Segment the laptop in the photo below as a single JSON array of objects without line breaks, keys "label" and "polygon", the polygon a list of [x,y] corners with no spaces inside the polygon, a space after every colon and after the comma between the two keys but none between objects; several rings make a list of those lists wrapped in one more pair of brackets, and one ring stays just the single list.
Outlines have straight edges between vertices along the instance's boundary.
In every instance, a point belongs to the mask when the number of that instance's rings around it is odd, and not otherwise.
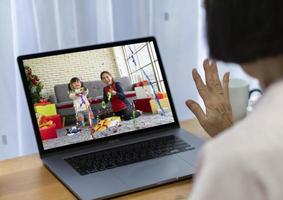
[{"label": "laptop", "polygon": [[[192,177],[195,171],[196,160],[198,152],[204,141],[180,128],[174,105],[156,41],[154,37],[136,39],[81,47],[20,56],[18,58],[19,67],[40,156],[45,166],[79,199],[108,199],[168,183]],[[106,82],[106,75],[110,81]]]}]

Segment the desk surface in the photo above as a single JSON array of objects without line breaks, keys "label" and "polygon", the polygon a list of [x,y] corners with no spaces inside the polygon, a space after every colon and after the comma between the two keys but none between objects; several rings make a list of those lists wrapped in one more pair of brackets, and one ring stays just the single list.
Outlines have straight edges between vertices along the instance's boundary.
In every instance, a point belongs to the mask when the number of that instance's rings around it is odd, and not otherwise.
[{"label": "desk surface", "polygon": [[[17,199],[38,199],[43,200],[56,199],[60,200],[67,199],[65,200],[77,199],[43,166],[38,154],[33,154],[33,155],[16,158],[8,160],[0,161],[0,200]],[[192,186],[192,179],[165,185],[139,192],[116,198],[116,200],[124,200],[128,199],[135,200],[153,200],[157,199],[168,200],[186,199],[188,196]],[[196,119],[181,121],[181,126],[185,129],[204,139],[210,138],[201,127]]]}]

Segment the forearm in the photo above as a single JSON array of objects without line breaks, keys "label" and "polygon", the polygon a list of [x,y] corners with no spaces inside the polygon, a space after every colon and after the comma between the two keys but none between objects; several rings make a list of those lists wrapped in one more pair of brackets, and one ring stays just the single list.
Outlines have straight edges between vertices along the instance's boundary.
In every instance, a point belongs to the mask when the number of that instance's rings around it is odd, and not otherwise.
[{"label": "forearm", "polygon": [[126,98],[125,94],[122,92],[117,92],[116,94],[119,98],[123,100],[124,99]]},{"label": "forearm", "polygon": [[116,86],[116,90],[117,88],[116,94],[119,98],[123,100],[124,99],[126,98],[124,91],[119,82],[118,84],[117,82]]}]

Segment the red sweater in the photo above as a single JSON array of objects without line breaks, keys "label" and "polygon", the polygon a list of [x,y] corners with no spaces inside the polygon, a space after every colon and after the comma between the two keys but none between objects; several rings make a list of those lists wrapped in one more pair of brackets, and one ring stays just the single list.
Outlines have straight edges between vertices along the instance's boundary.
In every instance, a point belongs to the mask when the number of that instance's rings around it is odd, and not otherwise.
[{"label": "red sweater", "polygon": [[[111,99],[110,99],[113,112],[118,112],[127,108],[127,106],[123,99],[121,98],[125,98],[124,95],[125,97],[123,90],[119,84],[120,83],[114,83],[105,87],[104,88],[104,97],[106,96],[106,100],[105,98],[103,99],[107,101],[105,102],[108,102],[108,95],[107,97],[108,91],[110,94],[112,89],[113,90],[117,92],[117,94],[113,96],[111,96]],[[118,89],[117,87],[118,85]]]}]

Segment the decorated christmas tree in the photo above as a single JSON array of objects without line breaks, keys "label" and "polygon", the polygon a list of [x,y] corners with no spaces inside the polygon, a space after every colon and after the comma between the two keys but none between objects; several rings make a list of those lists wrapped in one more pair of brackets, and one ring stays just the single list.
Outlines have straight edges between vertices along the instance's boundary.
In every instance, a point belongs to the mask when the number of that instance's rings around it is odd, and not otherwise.
[{"label": "decorated christmas tree", "polygon": [[41,92],[43,85],[38,77],[38,76],[32,74],[32,71],[30,67],[28,66],[24,66],[26,75],[27,77],[28,86],[31,94],[32,102],[33,104],[37,103],[42,99]]}]

